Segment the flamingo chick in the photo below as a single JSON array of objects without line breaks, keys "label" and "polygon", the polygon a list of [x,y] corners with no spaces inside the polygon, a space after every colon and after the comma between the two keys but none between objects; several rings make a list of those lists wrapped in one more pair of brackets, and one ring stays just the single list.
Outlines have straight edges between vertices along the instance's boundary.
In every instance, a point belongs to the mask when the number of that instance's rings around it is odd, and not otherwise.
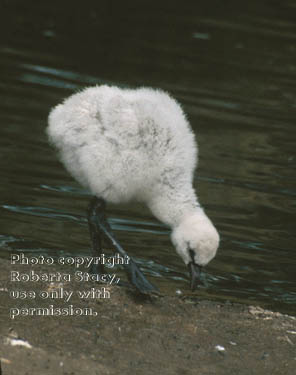
[{"label": "flamingo chick", "polygon": [[[60,159],[71,175],[94,195],[88,210],[88,220],[91,237],[93,256],[102,254],[101,239],[107,239],[120,254],[127,255],[115,238],[111,231],[105,216],[105,202],[119,203],[133,200],[144,202],[158,219],[172,228],[171,238],[177,252],[189,268],[192,291],[197,287],[200,277],[201,267],[206,265],[216,254],[219,243],[219,234],[199,203],[193,187],[193,176],[197,161],[197,147],[192,130],[179,104],[165,92],[149,88],[127,89],[104,85],[87,88],[71,96],[50,112],[47,133],[50,141],[58,150]],[[130,281],[142,293],[150,293],[158,290],[144,276],[134,261],[130,259],[127,270]],[[103,271],[102,265],[90,271],[98,274]]]}]

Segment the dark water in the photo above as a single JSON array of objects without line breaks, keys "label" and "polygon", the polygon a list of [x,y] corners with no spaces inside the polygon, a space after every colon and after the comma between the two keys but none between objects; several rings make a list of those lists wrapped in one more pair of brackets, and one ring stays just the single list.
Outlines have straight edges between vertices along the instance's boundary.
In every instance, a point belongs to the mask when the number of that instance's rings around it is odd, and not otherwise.
[{"label": "dark water", "polygon": [[[89,199],[88,193],[79,187],[66,172],[47,143],[44,132],[49,109],[74,91],[88,85],[106,83],[133,87],[145,85],[162,88],[172,93],[182,104],[198,137],[200,148],[200,164],[195,180],[200,200],[222,235],[222,243],[218,256],[207,268],[208,287],[198,290],[201,296],[264,305],[278,310],[296,313],[295,195],[296,33],[296,4],[293,0],[273,1],[196,1],[173,6],[170,2],[154,5],[147,1],[139,2],[85,1],[76,6],[69,2],[1,1],[0,90],[0,164],[1,168],[0,199],[0,252],[6,258],[12,250],[32,253],[86,255],[90,252],[85,210]],[[187,271],[170,243],[167,229],[159,223],[140,205],[110,207],[111,224],[123,245],[139,262],[163,292],[174,293],[176,289],[188,290]]]}]

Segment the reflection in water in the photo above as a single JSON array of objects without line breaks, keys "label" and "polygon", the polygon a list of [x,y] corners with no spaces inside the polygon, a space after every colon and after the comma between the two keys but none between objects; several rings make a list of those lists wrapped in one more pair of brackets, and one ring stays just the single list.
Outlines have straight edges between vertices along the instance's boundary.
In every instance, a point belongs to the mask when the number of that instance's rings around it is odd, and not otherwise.
[{"label": "reflection in water", "polygon": [[[0,247],[2,256],[7,257],[10,250],[36,253],[89,255],[89,243],[85,212],[89,193],[80,188],[65,171],[48,145],[44,132],[48,110],[74,91],[91,84],[113,84],[132,87],[146,85],[170,91],[181,102],[198,137],[200,148],[200,166],[196,174],[195,183],[202,203],[222,234],[220,253],[206,270],[208,287],[201,287],[198,296],[265,304],[280,310],[295,313],[296,296],[295,267],[295,150],[296,64],[295,34],[292,2],[287,0],[277,4],[238,4],[232,0],[226,3],[211,0],[205,4],[187,2],[181,9],[172,4],[146,9],[142,7],[129,9],[120,4],[115,10],[113,2],[79,9],[74,6],[71,14],[59,3],[51,2],[46,6],[27,3],[28,14],[23,8],[13,7],[6,1],[5,19],[2,25],[5,42],[0,44],[0,122],[1,181],[0,188]],[[122,243],[149,275],[158,278],[157,283],[164,292],[174,293],[176,289],[188,290],[187,273],[170,243],[168,229],[159,223],[140,205],[110,206],[111,224]]]}]

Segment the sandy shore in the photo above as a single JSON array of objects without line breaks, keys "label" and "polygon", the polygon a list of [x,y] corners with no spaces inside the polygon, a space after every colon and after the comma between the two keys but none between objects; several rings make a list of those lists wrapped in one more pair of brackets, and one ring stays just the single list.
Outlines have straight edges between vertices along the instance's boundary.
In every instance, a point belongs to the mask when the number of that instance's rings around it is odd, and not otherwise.
[{"label": "sandy shore", "polygon": [[[10,282],[11,272],[27,273],[31,268],[27,266],[16,265],[12,266],[9,261],[1,260],[0,269],[1,274],[0,289],[1,306],[0,313],[0,351],[2,375],[37,374],[71,375],[78,374],[171,374],[185,375],[190,374],[214,375],[255,374],[295,374],[296,360],[296,318],[256,307],[194,299],[183,296],[167,296],[144,298],[125,288],[88,282],[79,283],[74,280],[74,267],[51,266],[51,272],[71,274],[70,281],[34,282],[36,281]],[[33,267],[37,274],[48,273],[48,266],[38,265]],[[27,294],[14,294],[25,299],[11,297],[9,292],[21,290]],[[92,295],[80,294],[93,291]],[[41,312],[47,316],[37,315]]]}]

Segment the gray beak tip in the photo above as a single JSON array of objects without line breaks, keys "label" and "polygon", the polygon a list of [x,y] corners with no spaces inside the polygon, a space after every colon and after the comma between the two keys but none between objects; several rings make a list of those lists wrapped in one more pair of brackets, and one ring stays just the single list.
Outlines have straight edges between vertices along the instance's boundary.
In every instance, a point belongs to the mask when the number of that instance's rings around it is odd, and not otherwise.
[{"label": "gray beak tip", "polygon": [[190,262],[188,265],[190,277],[190,283],[191,289],[192,291],[196,290],[201,280],[200,278],[201,274],[201,271],[202,267],[198,265],[193,262]]}]

